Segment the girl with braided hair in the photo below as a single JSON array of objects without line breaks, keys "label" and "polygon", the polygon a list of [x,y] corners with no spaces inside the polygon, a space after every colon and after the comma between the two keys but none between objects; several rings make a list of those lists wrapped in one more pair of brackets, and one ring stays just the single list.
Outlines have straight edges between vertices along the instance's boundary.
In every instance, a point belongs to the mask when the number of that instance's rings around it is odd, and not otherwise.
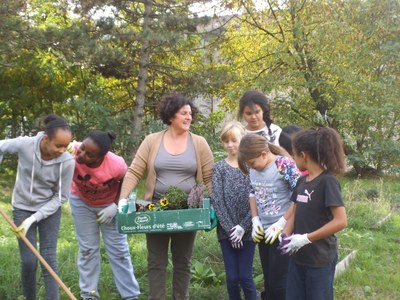
[{"label": "girl with braided hair", "polygon": [[279,145],[279,137],[281,133],[282,129],[278,125],[274,124],[270,114],[270,106],[268,100],[264,94],[259,91],[255,90],[251,90],[244,93],[239,102],[239,118],[244,120],[246,123],[246,134],[251,133],[257,134],[262,136],[266,138],[268,142],[272,144]]}]

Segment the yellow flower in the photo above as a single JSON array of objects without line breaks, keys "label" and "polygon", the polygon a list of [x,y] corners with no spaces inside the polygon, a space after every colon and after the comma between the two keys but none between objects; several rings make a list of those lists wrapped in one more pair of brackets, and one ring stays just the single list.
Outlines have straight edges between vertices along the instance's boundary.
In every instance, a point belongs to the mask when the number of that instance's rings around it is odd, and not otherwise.
[{"label": "yellow flower", "polygon": [[155,209],[156,205],[152,203],[150,205],[149,203],[148,209],[151,211]]},{"label": "yellow flower", "polygon": [[169,204],[168,199],[164,197],[165,198],[163,198],[159,201],[161,206],[164,207],[168,205]]}]

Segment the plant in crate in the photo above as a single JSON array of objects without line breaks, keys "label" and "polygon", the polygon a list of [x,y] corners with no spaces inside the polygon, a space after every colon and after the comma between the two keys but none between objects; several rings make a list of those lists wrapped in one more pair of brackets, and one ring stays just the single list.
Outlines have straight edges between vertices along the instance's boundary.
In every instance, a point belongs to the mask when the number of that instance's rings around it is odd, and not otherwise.
[{"label": "plant in crate", "polygon": [[202,206],[202,199],[207,198],[208,198],[208,193],[207,189],[205,185],[201,183],[194,185],[190,192],[187,199],[187,204],[189,208],[198,208]]},{"label": "plant in crate", "polygon": [[147,209],[152,211],[169,210],[181,209],[192,208],[198,208],[202,206],[202,199],[208,195],[205,185],[200,183],[193,186],[191,190],[188,194],[179,188],[174,186],[170,186],[167,190],[163,197],[159,202],[150,204],[147,207]]},{"label": "plant in crate", "polygon": [[163,197],[159,202],[155,203],[149,205],[149,210],[165,210],[184,209],[188,207],[187,202],[188,195],[184,191],[179,188],[174,186],[170,186],[167,190]]}]

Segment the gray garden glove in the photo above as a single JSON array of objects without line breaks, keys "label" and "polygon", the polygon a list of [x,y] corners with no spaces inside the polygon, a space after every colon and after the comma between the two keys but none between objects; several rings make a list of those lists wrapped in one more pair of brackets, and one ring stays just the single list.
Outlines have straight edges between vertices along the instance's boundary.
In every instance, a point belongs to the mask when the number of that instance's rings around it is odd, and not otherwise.
[{"label": "gray garden glove", "polygon": [[110,224],[117,213],[117,205],[114,203],[112,203],[112,204],[102,209],[97,215],[97,222],[100,224]]}]

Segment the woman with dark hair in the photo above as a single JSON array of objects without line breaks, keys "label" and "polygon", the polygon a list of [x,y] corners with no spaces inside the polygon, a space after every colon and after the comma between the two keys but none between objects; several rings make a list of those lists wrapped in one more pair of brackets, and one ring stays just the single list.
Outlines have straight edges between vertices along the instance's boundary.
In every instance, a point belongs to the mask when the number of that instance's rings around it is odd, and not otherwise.
[{"label": "woman with dark hair", "polygon": [[[196,183],[204,183],[211,192],[211,184],[213,160],[213,156],[209,146],[204,138],[194,134],[189,131],[192,121],[196,118],[197,110],[193,103],[180,95],[171,95],[164,98],[160,103],[158,109],[160,119],[169,127],[165,130],[148,135],[141,144],[126,174],[122,185],[120,199],[125,199],[136,186],[141,178],[146,174],[145,199],[150,201],[157,202],[167,190],[169,186],[175,186],[188,193]],[[166,299],[166,269],[168,262],[168,248],[170,244],[172,254],[173,274],[173,293],[172,298],[181,300],[189,299],[190,264],[196,231],[165,233],[150,233],[146,234],[148,254],[149,299],[156,299],[161,300]]]},{"label": "woman with dark hair", "polygon": [[138,283],[135,277],[127,241],[127,235],[118,233],[115,218],[117,211],[117,204],[122,180],[126,172],[127,166],[123,158],[109,151],[113,141],[116,137],[113,132],[93,131],[80,143],[74,142],[72,150],[76,161],[75,171],[71,188],[70,201],[71,210],[75,225],[76,235],[79,247],[78,259],[79,284],[81,291],[81,298],[86,299],[99,299],[98,287],[101,260],[100,251],[100,231],[114,276],[114,281],[122,299],[127,300],[137,299],[140,293]]},{"label": "woman with dark hair", "polygon": [[280,144],[278,142],[280,134],[282,130],[278,125],[274,124],[270,114],[270,106],[268,100],[264,94],[260,92],[255,90],[251,90],[244,93],[239,102],[239,118],[244,120],[246,123],[246,133],[252,133],[261,135],[265,137],[270,143],[278,145]]},{"label": "woman with dark hair", "polygon": [[[12,197],[13,215],[14,222],[18,226],[16,231],[22,232],[35,248],[37,244],[37,234],[39,234],[40,253],[53,270],[57,273],[57,244],[61,215],[61,205],[66,202],[74,170],[74,159],[66,150],[72,138],[71,129],[64,119],[55,115],[49,115],[44,118],[45,129],[33,137],[26,136],[0,141],[0,162],[5,153],[18,155],[18,169]],[[20,238],[18,241],[21,260],[21,277],[24,297],[29,300],[36,299],[36,280],[37,258]],[[58,284],[45,267],[42,268],[47,300],[59,300],[59,289]]]}]

